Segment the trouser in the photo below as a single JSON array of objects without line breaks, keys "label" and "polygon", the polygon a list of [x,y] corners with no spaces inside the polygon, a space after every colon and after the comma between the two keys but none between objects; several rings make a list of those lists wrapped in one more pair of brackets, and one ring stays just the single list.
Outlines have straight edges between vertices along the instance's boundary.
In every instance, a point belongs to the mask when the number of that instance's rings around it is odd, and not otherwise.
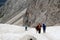
[{"label": "trouser", "polygon": [[46,30],[44,28],[43,30],[44,34]]},{"label": "trouser", "polygon": [[41,33],[41,29],[40,28],[39,33]]}]

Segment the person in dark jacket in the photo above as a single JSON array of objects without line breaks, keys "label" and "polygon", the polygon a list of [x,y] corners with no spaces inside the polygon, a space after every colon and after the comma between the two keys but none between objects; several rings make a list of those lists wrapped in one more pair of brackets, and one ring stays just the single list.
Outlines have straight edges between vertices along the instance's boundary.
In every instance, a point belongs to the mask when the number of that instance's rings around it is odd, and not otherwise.
[{"label": "person in dark jacket", "polygon": [[40,33],[41,33],[41,24],[40,23],[36,26],[36,30]]},{"label": "person in dark jacket", "polygon": [[26,32],[27,30],[27,25],[25,28]]},{"label": "person in dark jacket", "polygon": [[43,31],[45,34],[46,30],[46,26],[47,25],[43,24]]}]

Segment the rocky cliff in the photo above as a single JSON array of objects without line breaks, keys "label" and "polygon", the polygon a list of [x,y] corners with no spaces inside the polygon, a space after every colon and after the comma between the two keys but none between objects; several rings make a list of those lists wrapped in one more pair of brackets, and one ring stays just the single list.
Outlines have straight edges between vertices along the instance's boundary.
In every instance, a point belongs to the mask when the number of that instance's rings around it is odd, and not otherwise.
[{"label": "rocky cliff", "polygon": [[48,26],[52,26],[58,23],[60,23],[60,0],[28,0],[29,4],[28,2],[29,6],[26,12],[26,14],[24,18],[24,25],[33,26],[39,24],[37,23],[42,23],[40,24],[44,23]]},{"label": "rocky cliff", "polygon": [[4,23],[11,19],[19,13],[17,12],[20,12],[27,7],[27,3],[26,0],[7,0],[7,1],[4,6],[3,5],[0,9],[0,13],[2,17],[2,13],[4,15],[1,20],[1,23]]},{"label": "rocky cliff", "polygon": [[4,6],[3,5],[0,9],[0,22],[3,23],[7,22],[9,20],[14,17],[18,14],[24,9],[27,8],[27,10],[24,16],[23,23],[23,25],[34,26],[38,24],[39,23],[43,24],[44,23],[48,26],[52,26],[56,24],[59,24],[60,22],[60,0],[7,0],[7,1]]}]

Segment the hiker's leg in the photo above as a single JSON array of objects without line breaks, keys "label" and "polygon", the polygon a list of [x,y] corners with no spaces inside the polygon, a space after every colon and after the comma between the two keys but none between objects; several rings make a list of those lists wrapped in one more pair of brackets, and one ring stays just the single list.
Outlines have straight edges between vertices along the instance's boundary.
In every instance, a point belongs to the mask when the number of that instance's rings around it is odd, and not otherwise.
[{"label": "hiker's leg", "polygon": [[43,31],[45,34],[45,29]]},{"label": "hiker's leg", "polygon": [[40,28],[39,33],[41,33],[41,29]]}]

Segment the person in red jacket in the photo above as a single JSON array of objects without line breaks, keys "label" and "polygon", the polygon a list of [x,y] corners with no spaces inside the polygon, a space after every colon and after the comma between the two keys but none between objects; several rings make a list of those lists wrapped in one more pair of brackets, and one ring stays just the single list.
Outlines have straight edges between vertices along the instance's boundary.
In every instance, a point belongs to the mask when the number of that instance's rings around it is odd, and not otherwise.
[{"label": "person in red jacket", "polygon": [[40,33],[41,33],[41,24],[40,23],[36,26],[36,30]]}]

